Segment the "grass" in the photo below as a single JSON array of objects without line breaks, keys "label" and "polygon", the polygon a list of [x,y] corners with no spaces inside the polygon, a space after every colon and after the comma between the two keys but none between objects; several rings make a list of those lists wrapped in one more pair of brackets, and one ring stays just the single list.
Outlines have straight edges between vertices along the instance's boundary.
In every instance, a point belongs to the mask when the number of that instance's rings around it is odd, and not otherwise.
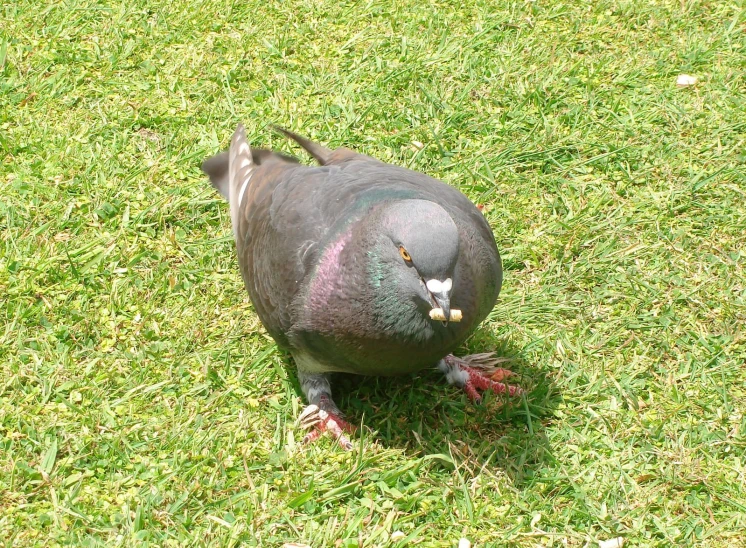
[{"label": "grass", "polygon": [[[322,1],[135,0],[124,2],[16,0],[0,7],[0,484],[0,537],[7,546],[92,545],[282,545],[285,541],[337,547],[402,545],[453,546],[464,536],[479,546],[588,546],[620,536],[627,546],[746,546],[746,251],[746,40],[746,5],[741,1],[417,2],[410,0]],[[239,119],[256,144],[292,149],[267,128],[274,123],[442,178],[484,205],[504,258],[505,283],[500,302],[463,351],[495,349],[513,360],[528,397],[474,406],[433,372],[400,379],[338,379],[338,403],[361,428],[353,453],[344,454],[327,439],[302,451],[294,421],[302,405],[287,361],[258,323],[238,275],[227,209],[197,169],[201,160],[225,147]],[[698,76],[697,85],[679,89],[674,82],[681,72]]]}]

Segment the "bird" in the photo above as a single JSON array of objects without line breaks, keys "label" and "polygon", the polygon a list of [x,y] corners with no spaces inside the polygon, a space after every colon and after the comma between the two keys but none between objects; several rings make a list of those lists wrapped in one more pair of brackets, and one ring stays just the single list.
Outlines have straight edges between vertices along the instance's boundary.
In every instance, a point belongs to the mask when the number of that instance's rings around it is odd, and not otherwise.
[{"label": "bird", "polygon": [[330,149],[284,128],[273,128],[298,144],[319,164],[305,165],[292,155],[250,146],[243,124],[237,125],[228,150],[205,160],[201,167],[218,193],[228,201],[240,272],[255,311],[269,335],[292,356],[307,405],[297,420],[308,432],[302,440],[308,444],[327,432],[346,450],[353,448],[349,435],[355,431],[332,398],[330,375],[338,372],[375,376],[391,376],[416,372],[432,366],[442,371],[449,383],[462,388],[471,400],[479,401],[484,390],[515,395],[523,393],[520,387],[498,382],[512,372],[498,367],[493,353],[482,353],[458,358],[453,353],[493,310],[502,286],[502,265],[494,235],[482,212],[458,189],[428,175],[384,162],[346,148]]}]

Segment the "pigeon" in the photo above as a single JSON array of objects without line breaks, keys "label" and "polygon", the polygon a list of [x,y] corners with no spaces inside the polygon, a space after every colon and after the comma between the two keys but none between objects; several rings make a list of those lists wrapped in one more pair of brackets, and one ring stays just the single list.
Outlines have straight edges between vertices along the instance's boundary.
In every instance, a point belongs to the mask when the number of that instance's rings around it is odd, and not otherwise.
[{"label": "pigeon", "polygon": [[287,130],[274,128],[304,148],[320,165],[306,166],[292,156],[249,146],[243,125],[237,126],[228,151],[204,160],[202,168],[219,194],[228,201],[241,275],[258,317],[275,342],[293,356],[300,386],[308,403],[298,420],[307,431],[306,444],[327,432],[345,449],[353,448],[348,435],[354,431],[332,398],[330,374],[337,372],[377,376],[401,375],[436,366],[450,383],[462,388],[472,400],[480,400],[480,390],[517,395],[522,389],[498,381],[512,373],[495,365],[499,362],[489,352],[458,358],[452,354],[489,314],[495,305],[502,285],[502,264],[492,231],[481,211],[459,190],[424,174],[383,162],[345,148],[330,149]]}]

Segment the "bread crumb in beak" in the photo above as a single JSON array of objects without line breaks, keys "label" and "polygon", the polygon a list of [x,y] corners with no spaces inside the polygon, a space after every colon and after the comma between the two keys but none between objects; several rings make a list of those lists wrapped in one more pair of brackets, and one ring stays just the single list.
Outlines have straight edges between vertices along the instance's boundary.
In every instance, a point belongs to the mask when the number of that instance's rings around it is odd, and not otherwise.
[{"label": "bread crumb in beak", "polygon": [[[432,320],[441,321],[446,321],[444,313],[442,308],[433,308],[429,311],[429,315]],[[451,309],[449,321],[452,322],[460,322],[462,319],[462,314],[461,310],[457,309]]]}]

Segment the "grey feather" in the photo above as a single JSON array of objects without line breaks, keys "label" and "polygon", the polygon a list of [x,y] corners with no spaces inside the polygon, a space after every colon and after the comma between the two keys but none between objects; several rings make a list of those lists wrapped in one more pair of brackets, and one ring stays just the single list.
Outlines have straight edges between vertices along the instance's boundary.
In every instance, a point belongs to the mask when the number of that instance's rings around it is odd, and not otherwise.
[{"label": "grey feather", "polygon": [[[228,174],[229,164],[229,152],[224,152],[207,159],[202,163],[201,168],[204,173],[209,177],[211,183],[226,201],[229,199],[229,178]],[[298,159],[292,156],[274,151],[251,147],[251,153],[254,165],[264,165],[274,162],[299,163]]]},{"label": "grey feather", "polygon": [[278,126],[273,126],[274,130],[279,132],[298,143],[303,148],[322,165],[325,165],[331,157],[333,151],[295,133]]}]

